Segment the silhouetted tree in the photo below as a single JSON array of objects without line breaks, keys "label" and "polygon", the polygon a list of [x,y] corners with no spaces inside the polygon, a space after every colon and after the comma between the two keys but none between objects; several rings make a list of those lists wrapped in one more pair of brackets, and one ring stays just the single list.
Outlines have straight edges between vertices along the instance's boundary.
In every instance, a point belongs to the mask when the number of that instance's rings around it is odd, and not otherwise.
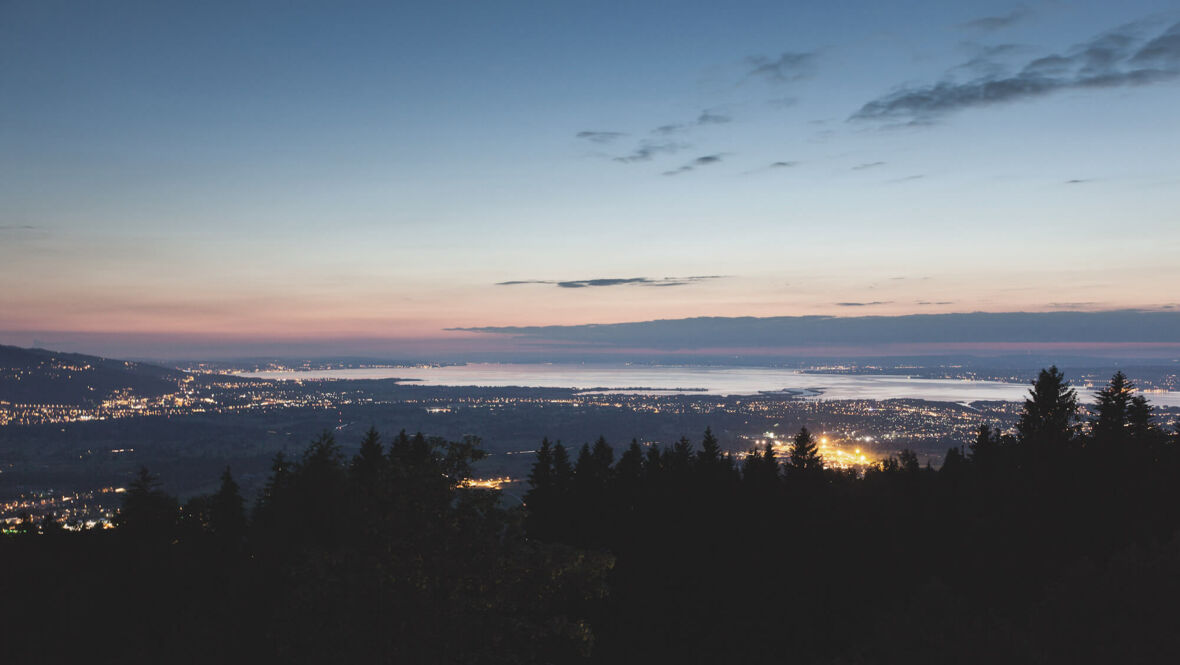
[{"label": "silhouetted tree", "polygon": [[1137,395],[1132,398],[1127,410],[1127,426],[1129,438],[1134,442],[1141,444],[1148,444],[1157,443],[1160,439],[1160,432],[1155,421],[1154,408],[1143,395]]},{"label": "silhouetted tree", "polygon": [[228,465],[221,475],[219,489],[209,500],[209,523],[210,529],[215,536],[227,542],[239,542],[244,536],[246,532],[246,519],[244,509],[244,502],[238,485],[232,476],[230,468]]},{"label": "silhouetted tree", "polygon": [[663,452],[662,459],[662,465],[664,469],[674,476],[683,478],[691,468],[694,455],[694,444],[685,436],[674,443],[671,449]]},{"label": "silhouetted tree", "polygon": [[644,453],[642,447],[634,438],[625,452],[621,455],[614,469],[615,476],[622,486],[631,490],[637,487],[642,482],[643,476]]},{"label": "silhouetted tree", "polygon": [[614,452],[612,447],[606,442],[605,438],[600,436],[596,441],[592,450],[592,455],[595,472],[601,476],[604,480],[610,475],[612,466],[614,462]]},{"label": "silhouetted tree", "polygon": [[132,537],[164,539],[171,537],[176,527],[179,516],[179,506],[176,499],[162,491],[158,481],[145,467],[141,466],[124,494],[122,508],[116,518],[116,524],[122,533]]},{"label": "silhouetted tree", "polygon": [[823,470],[823,460],[819,453],[818,446],[814,438],[805,426],[794,438],[790,448],[786,464],[788,475],[810,474],[819,472]]},{"label": "silhouetted tree", "polygon": [[698,466],[703,469],[716,469],[722,464],[723,458],[723,452],[717,439],[712,432],[711,428],[707,427],[702,438],[701,448],[696,454],[696,458]]},{"label": "silhouetted tree", "polygon": [[967,462],[966,458],[961,448],[956,447],[948,449],[941,467],[939,471],[945,471],[952,474],[962,473],[963,467]]},{"label": "silhouetted tree", "polygon": [[358,451],[350,463],[349,472],[350,481],[356,486],[372,492],[386,471],[388,460],[382,446],[379,433],[371,426],[363,437]]},{"label": "silhouetted tree", "polygon": [[903,449],[898,456],[898,462],[900,471],[909,474],[918,474],[921,470],[920,463],[916,452],[910,449]]},{"label": "silhouetted tree", "polygon": [[1130,409],[1135,387],[1122,371],[1116,371],[1107,386],[1095,393],[1095,403],[1096,415],[1091,421],[1091,430],[1095,440],[1104,445],[1109,445],[1123,439],[1128,428]]},{"label": "silhouetted tree", "polygon": [[569,460],[568,451],[559,440],[553,447],[553,484],[555,492],[558,496],[563,496],[570,490],[573,477],[573,470]]},{"label": "silhouetted tree", "polygon": [[544,437],[539,448],[536,453],[536,458],[529,474],[528,479],[530,489],[526,494],[526,501],[531,501],[535,498],[540,497],[547,500],[548,496],[553,490],[553,465],[551,445],[547,437]]},{"label": "silhouetted tree", "polygon": [[1074,441],[1077,433],[1078,404],[1076,392],[1055,365],[1046,370],[1041,370],[1030,391],[1016,426],[1020,441],[1031,453],[1033,459],[1045,460],[1051,455],[1061,451]]},{"label": "silhouetted tree", "polygon": [[653,444],[648,447],[644,460],[644,476],[648,483],[654,483],[654,480],[660,476],[664,468],[663,455],[660,446]]},{"label": "silhouetted tree", "polygon": [[537,537],[545,540],[553,536],[554,523],[561,518],[559,511],[561,507],[558,503],[554,475],[552,446],[546,436],[542,441],[535,460],[528,477],[529,489],[525,495],[525,503],[528,508],[528,531]]},{"label": "silhouetted tree", "polygon": [[968,452],[967,459],[983,468],[991,468],[998,464],[1001,452],[1002,440],[999,430],[994,430],[987,423],[980,425],[976,438],[970,443]]}]

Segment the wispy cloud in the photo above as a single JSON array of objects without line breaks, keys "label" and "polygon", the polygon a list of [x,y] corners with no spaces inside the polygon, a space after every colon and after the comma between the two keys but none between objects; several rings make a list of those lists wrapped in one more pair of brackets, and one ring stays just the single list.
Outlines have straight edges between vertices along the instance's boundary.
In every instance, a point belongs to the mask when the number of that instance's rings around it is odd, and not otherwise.
[{"label": "wispy cloud", "polygon": [[774,58],[763,55],[750,56],[746,60],[749,67],[746,78],[755,77],[774,83],[784,83],[805,78],[812,73],[816,56],[816,52],[795,52],[787,51]]},{"label": "wispy cloud", "polygon": [[1021,7],[1013,10],[1003,15],[982,17],[960,24],[960,27],[966,29],[991,32],[1010,27],[1023,21],[1031,16],[1031,12],[1026,8]]},{"label": "wispy cloud", "polygon": [[950,72],[961,70],[973,73],[978,76],[1000,76],[1007,71],[1007,65],[1003,60],[1031,50],[1029,47],[1013,44],[983,45],[971,42],[967,42],[962,45],[973,54],[968,60],[952,68]]},{"label": "wispy cloud", "polygon": [[578,280],[515,280],[496,283],[497,286],[509,286],[534,284],[551,285],[566,289],[618,286],[633,286],[656,287],[683,286],[709,280],[723,279],[723,275],[698,275],[696,276],[653,278],[643,277],[621,278],[601,278]]},{"label": "wispy cloud", "polygon": [[948,79],[924,86],[907,86],[868,102],[851,116],[850,120],[898,120],[912,124],[926,124],[941,116],[968,108],[1026,100],[1065,90],[1089,90],[1154,84],[1180,77],[1180,22],[1151,39],[1143,40],[1141,25],[1122,26],[1074,46],[1063,54],[1054,54],[1029,61],[1016,73],[1004,75],[985,75],[963,82]]},{"label": "wispy cloud", "polygon": [[696,121],[696,125],[703,125],[726,124],[732,122],[732,117],[724,114],[707,111],[703,111]]},{"label": "wispy cloud", "polygon": [[663,175],[670,176],[678,175],[693,170],[698,167],[710,165],[718,163],[722,161],[724,155],[718,154],[700,156],[687,164],[683,165],[676,169],[664,172]]},{"label": "wispy cloud", "polygon": [[732,117],[721,113],[706,110],[701,113],[698,118],[690,122],[666,124],[655,128],[651,133],[663,136],[667,136],[687,132],[695,128],[703,126],[725,124],[732,122]]},{"label": "wispy cloud", "polygon": [[0,232],[9,231],[15,231],[34,230],[38,227],[31,225],[25,224],[19,225],[15,225],[8,224],[4,225],[0,225]]},{"label": "wispy cloud", "polygon": [[582,139],[599,144],[609,144],[620,138],[625,137],[626,133],[611,131],[592,131],[588,130],[579,132],[576,135],[577,138]]},{"label": "wispy cloud", "polygon": [[890,301],[873,301],[871,302],[841,302],[833,303],[837,306],[844,307],[863,307],[884,305],[893,303]]},{"label": "wispy cloud", "polygon": [[1092,301],[1078,301],[1074,302],[1056,302],[1048,303],[1047,307],[1054,309],[1074,310],[1091,308],[1100,305],[1100,303]]},{"label": "wispy cloud", "polygon": [[787,169],[798,166],[801,162],[790,160],[779,160],[766,165],[758,167],[742,172],[742,175],[749,175],[771,171]]},{"label": "wispy cloud", "polygon": [[882,161],[877,161],[873,162],[862,163],[851,167],[851,170],[865,170],[879,167],[885,165],[886,162]]},{"label": "wispy cloud", "polygon": [[629,154],[624,156],[615,157],[614,161],[625,163],[629,163],[649,161],[656,155],[668,153],[674,153],[689,147],[687,144],[669,141],[667,142],[645,141]]}]

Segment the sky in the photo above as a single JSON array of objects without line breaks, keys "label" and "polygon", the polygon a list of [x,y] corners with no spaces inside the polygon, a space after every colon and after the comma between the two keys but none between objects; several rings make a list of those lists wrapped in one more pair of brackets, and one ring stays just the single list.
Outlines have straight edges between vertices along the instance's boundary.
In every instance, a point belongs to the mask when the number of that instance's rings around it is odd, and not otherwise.
[{"label": "sky", "polygon": [[1180,299],[1180,11],[1174,2],[700,2],[90,3],[0,1],[0,342],[126,355],[218,354],[277,349],[431,353],[456,348],[503,348],[502,336],[462,329],[599,324],[693,317],[898,316],[947,313],[1172,310]]}]

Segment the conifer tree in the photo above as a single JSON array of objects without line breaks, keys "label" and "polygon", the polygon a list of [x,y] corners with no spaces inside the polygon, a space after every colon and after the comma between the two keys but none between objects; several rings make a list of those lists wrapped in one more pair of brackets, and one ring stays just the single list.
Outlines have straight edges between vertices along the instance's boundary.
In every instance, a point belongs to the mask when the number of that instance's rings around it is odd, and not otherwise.
[{"label": "conifer tree", "polygon": [[916,452],[910,449],[903,449],[898,456],[898,463],[901,471],[911,474],[917,474],[921,469],[920,463]]},{"label": "conifer tree", "polygon": [[949,474],[955,474],[961,472],[964,464],[966,463],[966,457],[960,447],[953,447],[948,449],[939,472],[945,472]]},{"label": "conifer tree", "polygon": [[544,437],[536,455],[536,459],[529,474],[528,479],[530,489],[526,496],[526,501],[531,502],[537,499],[546,500],[553,489],[553,478],[554,472],[551,446],[548,438]]},{"label": "conifer tree", "polygon": [[742,466],[742,480],[751,486],[764,489],[774,486],[778,479],[778,462],[774,455],[772,441],[767,441],[764,448],[759,450],[756,446],[749,451]]},{"label": "conifer tree", "polygon": [[573,476],[573,471],[569,459],[568,451],[559,440],[553,447],[552,461],[553,459],[553,485],[556,493],[563,494],[569,491]]},{"label": "conifer tree", "polygon": [[575,483],[589,483],[592,479],[595,464],[589,443],[585,443],[579,450],[579,454],[573,466]]},{"label": "conifer tree", "polygon": [[609,476],[614,459],[614,452],[612,448],[606,441],[604,437],[600,436],[595,443],[592,452],[595,472],[604,480]]},{"label": "conifer tree", "polygon": [[210,498],[209,507],[210,528],[214,535],[227,541],[236,542],[244,536],[246,529],[246,519],[244,511],[244,502],[238,485],[232,476],[230,468],[228,465],[221,475],[219,490]]},{"label": "conifer tree", "polygon": [[818,446],[813,437],[806,427],[803,427],[795,437],[789,452],[787,463],[789,471],[797,473],[804,472],[814,472],[821,471],[823,467],[822,459],[818,451]]},{"label": "conifer tree", "polygon": [[1141,444],[1154,443],[1158,438],[1159,432],[1155,422],[1154,408],[1143,395],[1137,395],[1132,398],[1127,411],[1127,428],[1131,440]]},{"label": "conifer tree", "polygon": [[626,486],[633,487],[641,481],[643,476],[643,451],[641,446],[635,438],[621,456],[614,470],[616,479]]},{"label": "conifer tree", "polygon": [[700,451],[697,452],[696,459],[699,467],[712,469],[720,465],[722,461],[722,457],[723,453],[718,440],[713,434],[710,427],[707,427],[704,433]]},{"label": "conifer tree", "polygon": [[411,452],[411,441],[405,429],[401,429],[395,438],[391,441],[388,456],[391,467],[403,468],[410,462]]},{"label": "conifer tree", "polygon": [[970,462],[986,467],[994,466],[997,462],[1001,443],[1000,431],[992,429],[987,423],[980,425],[977,436],[970,444],[966,458]]},{"label": "conifer tree", "polygon": [[176,499],[163,492],[157,479],[149,472],[145,466],[141,466],[124,494],[122,508],[116,518],[116,523],[122,532],[134,537],[151,538],[166,538],[172,534],[179,518],[179,505]]},{"label": "conifer tree", "polygon": [[282,501],[290,484],[291,464],[285,455],[283,451],[278,451],[272,460],[271,469],[271,474],[258,497],[255,510],[265,512],[278,501]]},{"label": "conifer tree", "polygon": [[1107,386],[1095,393],[1096,417],[1091,420],[1092,433],[1096,440],[1104,444],[1110,444],[1122,440],[1126,435],[1129,422],[1130,409],[1135,387],[1122,371],[1116,371]]},{"label": "conifer tree", "polygon": [[645,479],[650,482],[659,477],[664,467],[664,462],[661,447],[657,444],[653,444],[649,446],[644,458],[643,469]]},{"label": "conifer tree", "polygon": [[675,475],[680,475],[689,471],[694,456],[693,451],[694,447],[691,441],[685,436],[676,441],[670,450],[665,451],[663,455],[663,465],[666,470]]},{"label": "conifer tree", "polygon": [[372,489],[377,483],[388,462],[380,440],[380,435],[374,427],[370,427],[362,440],[358,451],[351,461],[349,469],[350,481],[364,489]]},{"label": "conifer tree", "polygon": [[1042,458],[1051,453],[1058,452],[1074,441],[1077,433],[1078,401],[1076,392],[1055,365],[1046,370],[1041,370],[1030,391],[1019,420],[1016,426],[1020,441],[1033,453],[1034,458]]}]

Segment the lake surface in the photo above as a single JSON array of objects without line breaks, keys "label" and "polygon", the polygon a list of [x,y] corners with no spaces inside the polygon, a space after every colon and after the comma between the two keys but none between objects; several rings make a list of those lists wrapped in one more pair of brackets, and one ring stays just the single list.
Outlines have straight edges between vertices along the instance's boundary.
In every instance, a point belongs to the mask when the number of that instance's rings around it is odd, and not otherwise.
[{"label": "lake surface", "polygon": [[[753,395],[769,391],[785,391],[805,398],[878,400],[904,398],[965,403],[982,400],[1019,401],[1027,395],[1029,385],[998,382],[957,379],[923,379],[897,375],[819,374],[779,368],[622,365],[473,363],[464,365],[433,367],[390,367],[326,370],[248,372],[242,376],[277,380],[374,379],[402,378],[420,385],[502,387],[513,386],[567,388],[582,390],[603,389],[610,392],[706,394],[719,395]],[[1147,394],[1150,402],[1162,406],[1180,406],[1180,392]],[[1078,389],[1087,400],[1092,389]]]}]

